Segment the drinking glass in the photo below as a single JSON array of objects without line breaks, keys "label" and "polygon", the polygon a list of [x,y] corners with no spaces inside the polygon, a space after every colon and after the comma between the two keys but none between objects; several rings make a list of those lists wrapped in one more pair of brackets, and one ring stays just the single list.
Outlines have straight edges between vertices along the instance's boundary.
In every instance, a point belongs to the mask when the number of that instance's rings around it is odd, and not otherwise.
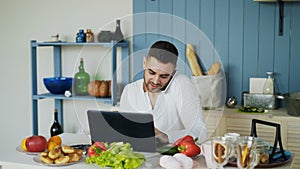
[{"label": "drinking glass", "polygon": [[243,137],[239,137],[236,142],[237,156],[237,165],[239,169],[253,169],[258,163],[259,157],[259,153],[260,152],[256,151],[256,137],[244,136]]},{"label": "drinking glass", "polygon": [[216,164],[219,169],[222,169],[224,165],[225,165],[229,162],[228,161],[232,146],[231,147],[232,141],[232,139],[227,137],[216,137],[212,138],[212,159],[215,164]]}]

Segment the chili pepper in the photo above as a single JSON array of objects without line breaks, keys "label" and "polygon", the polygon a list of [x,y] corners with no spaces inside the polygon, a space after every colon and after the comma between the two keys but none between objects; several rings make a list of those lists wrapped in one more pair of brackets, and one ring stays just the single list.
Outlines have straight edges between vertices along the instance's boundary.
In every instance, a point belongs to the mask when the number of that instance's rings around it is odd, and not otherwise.
[{"label": "chili pepper", "polygon": [[201,150],[200,147],[193,142],[189,141],[183,141],[179,144],[178,148],[179,152],[184,154],[190,157],[196,156],[196,155],[200,154]]},{"label": "chili pepper", "polygon": [[184,141],[189,141],[194,142],[194,140],[192,136],[188,135],[185,136],[181,138],[180,138],[171,145],[175,146],[179,146],[180,143]]},{"label": "chili pepper", "polygon": [[95,142],[94,144],[89,147],[87,153],[88,151],[88,155],[89,157],[96,156],[100,156],[102,151],[106,151],[107,149],[104,144],[105,143],[99,142]]}]

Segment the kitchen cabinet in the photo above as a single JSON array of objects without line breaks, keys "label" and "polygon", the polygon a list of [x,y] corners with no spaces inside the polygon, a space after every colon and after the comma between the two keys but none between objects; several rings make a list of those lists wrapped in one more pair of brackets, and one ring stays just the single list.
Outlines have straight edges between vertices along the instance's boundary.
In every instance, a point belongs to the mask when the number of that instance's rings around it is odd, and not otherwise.
[{"label": "kitchen cabinet", "polygon": [[[239,133],[243,136],[250,135],[251,131],[252,119],[257,119],[277,123],[281,125],[281,138],[284,149],[291,151],[294,155],[294,160],[292,168],[300,168],[300,146],[299,142],[300,138],[300,128],[299,117],[291,116],[287,114],[286,109],[280,108],[281,109],[271,110],[267,113],[260,114],[246,113],[239,113],[236,111],[237,109],[213,110],[205,110],[204,115],[206,120],[208,131],[211,136],[221,136],[226,133],[233,132]],[[267,141],[273,144],[275,137],[275,128],[273,127],[257,124],[257,135]]]},{"label": "kitchen cabinet", "polygon": [[[45,98],[54,99],[55,107],[58,111],[59,121],[63,127],[63,100],[95,100],[103,102],[108,104],[115,105],[118,99],[116,93],[117,77],[116,73],[117,63],[117,48],[121,48],[121,60],[123,61],[128,58],[130,53],[129,48],[129,41],[125,41],[119,42],[113,41],[106,43],[87,43],[65,42],[38,42],[35,40],[31,40],[30,44],[31,50],[31,63],[32,97],[32,133],[37,136],[38,132],[38,101]],[[38,56],[37,52],[38,48],[47,47],[53,47],[54,76],[62,76],[62,51],[64,47],[73,47],[75,46],[82,46],[86,47],[93,46],[97,46],[111,49],[111,67],[112,75],[111,80],[112,92],[112,96],[109,98],[97,98],[89,96],[76,96],[66,97],[63,95],[56,95],[48,93],[38,93],[38,89],[37,64]],[[122,65],[122,83],[124,84],[129,82],[129,65]],[[129,62],[122,62],[122,64],[127,63],[129,64]]]}]

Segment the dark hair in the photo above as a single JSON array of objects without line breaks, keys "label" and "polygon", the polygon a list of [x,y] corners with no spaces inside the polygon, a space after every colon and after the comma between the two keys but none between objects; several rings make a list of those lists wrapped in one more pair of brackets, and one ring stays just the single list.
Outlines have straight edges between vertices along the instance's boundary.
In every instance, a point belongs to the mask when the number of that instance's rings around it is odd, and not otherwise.
[{"label": "dark hair", "polygon": [[163,63],[171,63],[175,65],[176,65],[178,57],[178,51],[176,47],[171,43],[167,41],[158,41],[151,45],[147,58],[153,57],[157,59],[159,61]]}]

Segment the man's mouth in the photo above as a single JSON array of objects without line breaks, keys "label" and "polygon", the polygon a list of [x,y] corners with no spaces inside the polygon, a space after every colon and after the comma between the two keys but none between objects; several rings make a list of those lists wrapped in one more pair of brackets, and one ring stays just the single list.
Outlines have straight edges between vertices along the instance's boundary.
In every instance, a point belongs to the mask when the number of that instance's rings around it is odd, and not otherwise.
[{"label": "man's mouth", "polygon": [[156,89],[161,88],[161,85],[160,84],[150,83],[152,82],[149,83],[152,89]]}]

